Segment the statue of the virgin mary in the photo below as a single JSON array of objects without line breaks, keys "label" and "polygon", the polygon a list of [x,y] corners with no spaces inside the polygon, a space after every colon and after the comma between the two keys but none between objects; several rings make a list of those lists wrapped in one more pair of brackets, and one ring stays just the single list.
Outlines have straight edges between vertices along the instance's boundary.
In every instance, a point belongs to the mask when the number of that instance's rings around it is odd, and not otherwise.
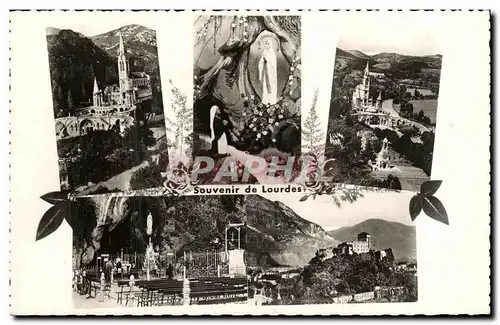
[{"label": "statue of the virgin mary", "polygon": [[153,231],[152,227],[153,223],[153,218],[150,212],[147,217],[147,232],[148,236],[152,236],[151,235]]},{"label": "statue of the virgin mary", "polygon": [[273,43],[270,37],[267,37],[262,40],[264,44],[263,52],[261,58],[259,62],[259,79],[262,85],[262,100],[263,104],[274,105],[277,101],[277,62],[275,49],[273,47]]}]

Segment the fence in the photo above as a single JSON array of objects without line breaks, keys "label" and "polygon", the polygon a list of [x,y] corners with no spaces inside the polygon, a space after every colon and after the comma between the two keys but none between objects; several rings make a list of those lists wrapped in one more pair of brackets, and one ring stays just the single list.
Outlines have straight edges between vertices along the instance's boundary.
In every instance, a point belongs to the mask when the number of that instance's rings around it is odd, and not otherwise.
[{"label": "fence", "polygon": [[[143,267],[146,258],[146,254],[117,254],[113,256],[112,261],[116,261],[116,258],[120,257],[122,262],[128,263],[135,266],[140,269]],[[175,253],[161,253],[163,254],[158,254],[157,259],[157,266],[160,268],[165,268],[171,265],[175,267],[177,260]]]},{"label": "fence", "polygon": [[185,252],[184,257],[186,261],[186,278],[212,277],[218,277],[229,274],[229,266],[227,254],[225,252],[209,251],[204,252]]},{"label": "fence", "polygon": [[[227,253],[223,251],[208,251],[204,252],[185,252],[183,256],[178,257],[176,253],[161,253],[157,255],[156,265],[159,269],[150,271],[153,277],[167,277],[166,270],[170,264],[173,269],[173,278],[180,278],[184,276],[184,266],[187,278],[212,277],[220,277],[229,274],[229,266]],[[145,271],[143,268],[146,258],[146,254],[134,254],[111,254],[104,258],[100,258],[94,263],[87,265],[84,269],[89,271],[100,272],[108,259],[115,263],[117,258],[120,258],[124,270],[124,274],[128,274],[132,273],[141,278],[145,276]]]},{"label": "fence", "polygon": [[[133,274],[140,277],[145,276],[145,271],[143,268],[145,262],[146,256],[145,254],[129,254],[125,253],[119,254],[107,254],[99,255],[95,262],[82,267],[87,271],[92,272],[101,272],[104,268],[105,263],[110,259],[115,265],[117,258],[120,258],[124,270],[124,274]],[[178,264],[179,260],[177,258],[175,253],[163,253],[156,256],[156,265],[158,268],[156,271],[152,270],[153,276],[162,277],[166,277],[166,270],[169,265],[172,266],[174,273],[174,278],[176,274],[182,277],[182,267]],[[73,268],[80,268],[74,263]]]}]

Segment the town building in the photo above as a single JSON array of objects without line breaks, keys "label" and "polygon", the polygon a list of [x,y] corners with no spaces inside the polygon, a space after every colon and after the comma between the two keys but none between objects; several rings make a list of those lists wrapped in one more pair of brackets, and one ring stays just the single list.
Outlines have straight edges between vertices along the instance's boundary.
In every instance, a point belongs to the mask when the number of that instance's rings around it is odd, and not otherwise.
[{"label": "town building", "polygon": [[376,72],[370,72],[369,75],[375,78],[380,79],[384,78],[385,76],[385,74],[384,73]]}]

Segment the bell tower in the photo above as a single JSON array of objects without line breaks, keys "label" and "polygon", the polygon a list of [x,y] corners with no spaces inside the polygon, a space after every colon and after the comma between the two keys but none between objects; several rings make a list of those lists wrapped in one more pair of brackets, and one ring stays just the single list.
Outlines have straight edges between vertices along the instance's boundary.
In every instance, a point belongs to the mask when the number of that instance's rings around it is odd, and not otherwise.
[{"label": "bell tower", "polygon": [[118,68],[119,82],[120,90],[122,94],[128,90],[129,86],[129,63],[126,57],[126,52],[123,39],[121,32],[119,38],[118,61]]}]

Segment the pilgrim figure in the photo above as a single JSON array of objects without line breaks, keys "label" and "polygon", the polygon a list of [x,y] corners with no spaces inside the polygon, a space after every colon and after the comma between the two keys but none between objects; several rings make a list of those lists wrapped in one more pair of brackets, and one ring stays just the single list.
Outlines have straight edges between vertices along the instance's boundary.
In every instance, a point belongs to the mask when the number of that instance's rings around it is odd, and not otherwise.
[{"label": "pilgrim figure", "polygon": [[213,105],[210,110],[210,119],[211,141],[211,151],[214,156],[222,155],[223,156],[228,156],[228,147],[226,131],[228,127],[229,122],[221,119],[220,115],[221,113],[220,109],[217,105]]},{"label": "pilgrim figure", "polygon": [[262,85],[262,103],[272,105],[276,104],[277,100],[277,62],[275,49],[273,47],[273,41],[269,38],[265,38],[264,43],[264,49],[261,58],[259,62],[259,80]]}]

